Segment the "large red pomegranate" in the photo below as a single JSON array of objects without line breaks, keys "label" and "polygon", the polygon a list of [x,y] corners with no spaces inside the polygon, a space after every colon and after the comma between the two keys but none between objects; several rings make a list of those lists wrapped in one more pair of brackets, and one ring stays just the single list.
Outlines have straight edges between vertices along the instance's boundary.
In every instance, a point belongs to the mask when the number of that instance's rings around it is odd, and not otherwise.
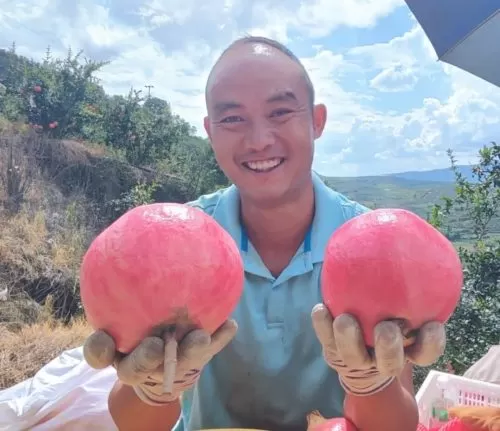
[{"label": "large red pomegranate", "polygon": [[127,354],[146,336],[155,332],[159,335],[167,330],[174,333],[177,340],[193,327],[202,328],[212,333],[229,317],[238,303],[243,290],[244,272],[239,250],[230,235],[213,219],[200,210],[186,205],[169,203],[160,203],[136,207],[123,215],[107,228],[93,241],[84,257],[81,269],[81,296],[87,319],[93,328],[106,330],[115,340],[119,351]]},{"label": "large red pomegranate", "polygon": [[445,323],[454,311],[460,298],[463,280],[462,266],[458,255],[452,243],[434,227],[412,212],[401,209],[377,209],[350,219],[334,232],[326,247],[321,278],[323,301],[334,317],[344,313],[352,313],[360,322],[367,346],[374,346],[373,330],[377,323],[389,319],[399,319],[406,334],[420,328],[425,322],[436,320]]},{"label": "large red pomegranate", "polygon": [[345,418],[333,418],[327,419],[323,417],[319,411],[314,411],[307,415],[307,420],[308,424],[307,431],[357,431],[357,429],[352,422]]},{"label": "large red pomegranate", "polygon": [[333,418],[331,419],[325,420],[321,423],[308,428],[308,431],[357,431],[357,428],[348,420],[344,418]]}]

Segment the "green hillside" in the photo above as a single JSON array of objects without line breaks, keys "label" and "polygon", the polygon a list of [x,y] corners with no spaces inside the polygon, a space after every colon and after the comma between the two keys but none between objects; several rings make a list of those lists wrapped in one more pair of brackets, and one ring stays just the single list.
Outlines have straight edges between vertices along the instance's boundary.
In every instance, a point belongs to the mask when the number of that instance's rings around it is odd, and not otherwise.
[{"label": "green hillside", "polygon": [[429,182],[382,176],[373,176],[371,177],[335,178],[329,177],[324,178],[328,185],[334,189],[359,202],[371,208],[390,207],[398,207],[408,209],[426,218],[430,206],[438,202],[442,196],[452,196],[454,193],[454,185],[450,183]]},{"label": "green hillside", "polygon": [[[329,186],[350,198],[359,202],[371,208],[378,208],[387,207],[407,209],[416,213],[422,217],[427,218],[431,207],[435,204],[439,203],[442,197],[451,197],[455,196],[454,184],[447,182],[425,181],[412,180],[390,176],[361,177],[342,178],[334,177],[323,177]],[[458,245],[467,245],[472,237],[471,221],[464,216],[462,211],[458,210],[454,212],[449,221],[448,237]],[[491,236],[500,236],[500,219],[495,216],[490,225]]]}]

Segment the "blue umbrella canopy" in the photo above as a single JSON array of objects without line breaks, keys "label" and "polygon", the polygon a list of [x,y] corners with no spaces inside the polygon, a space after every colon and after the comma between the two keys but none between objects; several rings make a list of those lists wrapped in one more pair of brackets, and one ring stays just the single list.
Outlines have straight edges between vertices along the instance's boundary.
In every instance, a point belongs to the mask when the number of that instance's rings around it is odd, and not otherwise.
[{"label": "blue umbrella canopy", "polygon": [[432,45],[439,60],[451,64],[477,76],[495,85],[500,87],[500,0],[404,0],[426,34]]}]

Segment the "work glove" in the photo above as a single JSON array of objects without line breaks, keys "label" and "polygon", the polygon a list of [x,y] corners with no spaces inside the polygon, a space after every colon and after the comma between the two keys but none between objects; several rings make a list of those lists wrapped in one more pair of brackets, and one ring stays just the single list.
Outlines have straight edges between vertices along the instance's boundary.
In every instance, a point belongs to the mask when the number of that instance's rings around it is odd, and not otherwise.
[{"label": "work glove", "polygon": [[181,394],[195,385],[204,366],[231,341],[237,331],[237,323],[233,320],[228,320],[211,336],[203,330],[197,329],[186,334],[180,341],[177,347],[177,362],[169,365],[175,366],[175,375],[171,392],[165,394],[164,387],[164,373],[165,343],[163,339],[157,336],[150,336],[146,338],[128,355],[124,355],[116,351],[115,343],[112,337],[104,331],[98,330],[91,334],[84,343],[83,350],[85,360],[92,368],[102,369],[113,365],[116,369],[118,379],[125,384],[131,386],[142,401],[150,405],[157,406],[167,404],[178,400]]},{"label": "work glove", "polygon": [[400,376],[406,364],[410,362],[420,366],[428,366],[435,362],[444,352],[446,341],[444,325],[439,322],[430,322],[425,324],[419,329],[411,342],[404,336],[401,326],[395,321],[382,321],[374,329],[374,349],[369,348],[365,345],[362,330],[356,318],[348,314],[343,314],[334,319],[324,304],[317,304],[312,311],[312,321],[314,329],[323,349],[323,355],[328,365],[338,373],[341,384],[346,392],[358,396],[367,396],[379,392],[391,384],[394,379]]}]

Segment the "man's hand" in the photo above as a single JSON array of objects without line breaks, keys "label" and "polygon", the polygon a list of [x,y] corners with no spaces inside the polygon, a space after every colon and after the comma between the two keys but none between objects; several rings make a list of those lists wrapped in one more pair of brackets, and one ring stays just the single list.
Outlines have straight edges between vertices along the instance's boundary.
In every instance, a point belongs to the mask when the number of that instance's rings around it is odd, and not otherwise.
[{"label": "man's hand", "polygon": [[178,348],[176,370],[173,389],[172,393],[163,394],[163,368],[165,343],[161,338],[153,336],[146,338],[129,354],[124,356],[116,351],[115,342],[105,331],[97,331],[90,335],[86,341],[83,350],[85,359],[92,368],[101,369],[112,365],[116,368],[118,377],[124,384],[132,386],[138,397],[144,402],[151,405],[163,405],[176,401],[184,391],[190,389],[197,381],[204,366],[231,341],[237,331],[237,323],[233,320],[228,320],[211,336],[203,330],[194,330],[188,333],[179,343]]},{"label": "man's hand", "polygon": [[400,327],[396,322],[390,321],[380,322],[374,329],[375,346],[372,352],[366,347],[361,329],[357,321],[353,316],[346,314],[341,315],[334,319],[324,304],[317,304],[312,311],[312,321],[317,337],[322,345],[325,360],[339,375],[341,384],[346,391],[354,395],[362,396],[371,395],[384,389],[400,374],[408,361],[420,366],[428,366],[435,362],[444,352],[446,341],[444,325],[438,322],[428,322],[420,328],[413,344],[404,348],[404,337]]}]

